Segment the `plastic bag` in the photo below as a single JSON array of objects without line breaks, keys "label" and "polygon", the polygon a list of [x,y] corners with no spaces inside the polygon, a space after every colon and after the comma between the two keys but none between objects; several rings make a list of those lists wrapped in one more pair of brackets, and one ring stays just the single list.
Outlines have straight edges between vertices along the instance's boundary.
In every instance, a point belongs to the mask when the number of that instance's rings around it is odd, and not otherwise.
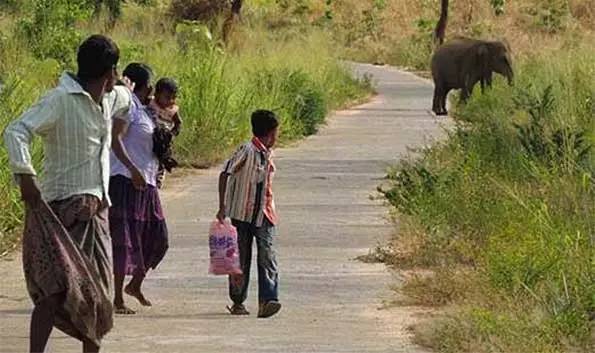
[{"label": "plastic bag", "polygon": [[223,224],[217,220],[211,223],[209,234],[209,240],[210,260],[209,273],[217,275],[231,275],[242,274],[239,257],[239,253],[237,239],[237,230],[227,219]]}]

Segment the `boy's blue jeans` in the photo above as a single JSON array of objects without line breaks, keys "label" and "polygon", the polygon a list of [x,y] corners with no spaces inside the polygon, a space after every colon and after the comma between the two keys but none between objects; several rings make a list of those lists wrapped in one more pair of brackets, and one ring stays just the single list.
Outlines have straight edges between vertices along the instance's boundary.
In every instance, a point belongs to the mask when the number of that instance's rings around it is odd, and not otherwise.
[{"label": "boy's blue jeans", "polygon": [[265,221],[261,227],[256,227],[250,223],[232,220],[232,224],[237,228],[238,236],[238,242],[240,262],[243,273],[241,282],[235,285],[230,277],[229,292],[231,300],[236,304],[241,304],[246,300],[249,286],[253,239],[256,239],[257,249],[258,281],[258,285],[259,303],[265,303],[272,300],[278,300],[278,281],[279,283],[278,268],[275,251],[273,248],[273,238],[276,232],[275,226],[270,223],[265,216]]}]

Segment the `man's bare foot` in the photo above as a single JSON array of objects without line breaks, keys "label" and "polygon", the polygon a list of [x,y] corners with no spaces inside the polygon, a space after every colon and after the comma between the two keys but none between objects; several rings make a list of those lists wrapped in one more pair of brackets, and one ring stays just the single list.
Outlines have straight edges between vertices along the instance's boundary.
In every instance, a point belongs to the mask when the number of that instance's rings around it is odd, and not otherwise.
[{"label": "man's bare foot", "polygon": [[139,289],[135,289],[133,288],[129,285],[128,285],[124,288],[124,292],[129,295],[136,298],[140,303],[141,305],[146,306],[152,306],[151,302],[145,298],[141,291]]},{"label": "man's bare foot", "polygon": [[121,302],[116,303],[115,301],[114,306],[114,311],[116,314],[129,315],[133,315],[137,313],[133,310],[129,308],[122,302],[120,303]]}]

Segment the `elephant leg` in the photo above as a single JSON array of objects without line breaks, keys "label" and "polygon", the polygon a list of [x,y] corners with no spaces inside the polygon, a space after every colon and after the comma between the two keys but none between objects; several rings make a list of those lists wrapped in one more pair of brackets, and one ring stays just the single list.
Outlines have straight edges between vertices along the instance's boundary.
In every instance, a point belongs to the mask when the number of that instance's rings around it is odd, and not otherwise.
[{"label": "elephant leg", "polygon": [[450,90],[450,88],[446,88],[440,98],[440,102],[439,102],[441,114],[439,115],[446,115],[448,114],[447,109],[446,107],[448,94]]},{"label": "elephant leg", "polygon": [[432,108],[433,112],[437,115],[440,115],[441,111],[441,98],[443,94],[443,89],[441,85],[436,85],[434,91],[433,101]]},{"label": "elephant leg", "polygon": [[463,87],[461,91],[461,102],[463,103],[467,103],[468,100],[471,95],[472,91],[467,87]]}]

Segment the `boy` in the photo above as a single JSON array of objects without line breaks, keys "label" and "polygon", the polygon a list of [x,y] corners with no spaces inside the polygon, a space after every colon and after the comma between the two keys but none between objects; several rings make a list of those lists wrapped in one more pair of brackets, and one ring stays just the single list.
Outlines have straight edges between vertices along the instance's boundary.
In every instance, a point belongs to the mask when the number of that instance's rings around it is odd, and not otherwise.
[{"label": "boy", "polygon": [[[178,86],[174,80],[170,78],[161,78],[156,84],[154,97],[149,105],[149,110],[155,119],[158,125],[170,133],[171,135],[163,138],[168,141],[163,143],[169,146],[164,146],[161,148],[171,149],[171,140],[175,136],[179,135],[182,122],[179,113],[179,108],[176,104],[176,98],[178,90]],[[177,162],[171,158],[161,161],[157,177],[157,187],[161,189],[165,176],[166,170],[171,172],[171,168],[177,166]],[[166,154],[171,156],[171,150]]]},{"label": "boy", "polygon": [[279,121],[273,112],[265,110],[256,110],[251,117],[253,136],[252,140],[242,145],[225,164],[219,179],[219,210],[216,218],[222,223],[228,215],[238,232],[238,244],[243,275],[229,276],[229,294],[233,304],[228,309],[232,315],[250,315],[244,305],[248,292],[253,239],[256,239],[258,254],[259,305],[258,318],[267,318],[276,314],[281,308],[278,298],[278,271],[273,242],[277,220],[271,184],[275,169],[272,159],[272,149],[277,141]]}]

